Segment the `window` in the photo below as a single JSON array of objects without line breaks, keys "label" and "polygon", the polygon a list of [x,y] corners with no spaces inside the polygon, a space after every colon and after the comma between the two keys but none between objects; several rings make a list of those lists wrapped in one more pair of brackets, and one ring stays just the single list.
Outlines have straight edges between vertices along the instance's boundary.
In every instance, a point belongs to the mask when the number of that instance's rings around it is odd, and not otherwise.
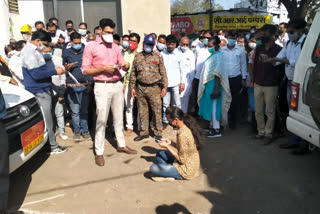
[{"label": "window", "polygon": [[9,11],[10,13],[19,14],[18,0],[8,0],[9,6]]},{"label": "window", "polygon": [[318,39],[318,40],[315,46],[312,56],[312,62],[317,64],[318,63],[320,62],[320,33]]}]

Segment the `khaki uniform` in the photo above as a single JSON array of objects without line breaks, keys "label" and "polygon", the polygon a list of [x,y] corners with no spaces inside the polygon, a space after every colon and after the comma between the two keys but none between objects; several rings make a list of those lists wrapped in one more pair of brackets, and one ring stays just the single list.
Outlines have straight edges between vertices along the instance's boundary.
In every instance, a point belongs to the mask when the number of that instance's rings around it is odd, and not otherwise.
[{"label": "khaki uniform", "polygon": [[148,103],[151,107],[151,109],[155,118],[155,135],[162,135],[162,110],[161,91],[164,87],[166,89],[168,85],[168,81],[164,65],[162,56],[158,53],[154,51],[151,55],[147,55],[143,52],[137,53],[133,62],[132,67],[131,79],[130,80],[131,88],[136,90],[137,101],[138,107],[139,116],[141,124],[141,130],[140,135],[149,135],[149,110]]}]

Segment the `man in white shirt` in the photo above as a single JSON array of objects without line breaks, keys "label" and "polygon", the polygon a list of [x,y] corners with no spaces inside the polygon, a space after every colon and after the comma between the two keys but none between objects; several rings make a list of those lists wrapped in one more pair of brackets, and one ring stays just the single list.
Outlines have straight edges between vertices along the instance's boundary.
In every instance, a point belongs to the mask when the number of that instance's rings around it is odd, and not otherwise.
[{"label": "man in white shirt", "polygon": [[11,57],[9,61],[8,66],[12,72],[13,77],[17,82],[19,87],[20,87],[24,88],[23,79],[22,62],[20,54],[21,54],[21,51],[26,43],[26,41],[22,40],[21,40],[16,43],[16,50],[14,54]]},{"label": "man in white shirt", "polygon": [[[285,44],[283,48],[279,53],[276,58],[272,58],[268,60],[269,62],[275,64],[273,65],[278,65],[282,63],[285,64],[285,70],[286,76],[288,80],[287,91],[287,96],[288,104],[290,104],[291,88],[291,84],[294,76],[295,66],[300,56],[301,50],[306,38],[305,31],[306,23],[304,19],[292,19],[288,24],[288,33],[289,41]],[[290,143],[281,144],[279,148],[287,149],[291,149],[296,148],[291,154],[298,155],[302,155],[306,154],[310,152],[308,148],[309,144],[308,142],[293,134],[292,134]]]},{"label": "man in white shirt", "polygon": [[176,49],[177,41],[176,37],[174,35],[170,35],[166,37],[166,41],[167,49],[161,52],[167,73],[168,83],[167,93],[165,97],[163,97],[163,122],[167,124],[169,123],[165,115],[165,112],[168,106],[176,106],[181,108],[181,104],[180,95],[185,89],[185,78],[186,78],[184,66],[183,58],[180,52]]},{"label": "man in white shirt", "polygon": [[247,60],[246,55],[244,49],[236,45],[236,41],[237,35],[235,31],[230,31],[228,37],[228,42],[227,46],[223,47],[221,50],[223,57],[223,68],[228,72],[230,89],[231,90],[232,100],[231,105],[229,111],[230,117],[229,126],[231,129],[235,129],[240,111],[240,103],[241,93],[243,89],[246,85],[247,71]]},{"label": "man in white shirt", "polygon": [[287,33],[287,29],[288,27],[287,23],[280,23],[279,28],[279,35],[276,41],[274,42],[278,45],[282,47],[289,41],[289,38]]},{"label": "man in white shirt", "polygon": [[189,42],[190,42],[187,36],[180,38],[180,45],[178,48],[178,50],[181,54],[183,58],[185,73],[184,71],[186,81],[185,82],[185,90],[180,94],[181,102],[181,108],[184,113],[187,114],[190,95],[192,90],[192,82],[194,78],[195,74],[195,58],[193,53],[189,48]]},{"label": "man in white shirt", "polygon": [[213,36],[211,32],[209,31],[205,31],[204,34],[203,42],[198,44],[195,51],[195,77],[192,83],[192,91],[190,96],[189,107],[189,113],[194,116],[198,115],[198,111],[199,109],[197,101],[198,92],[199,84],[199,80],[200,78],[203,65],[203,62],[211,55],[209,51],[208,50],[208,45],[209,41]]}]

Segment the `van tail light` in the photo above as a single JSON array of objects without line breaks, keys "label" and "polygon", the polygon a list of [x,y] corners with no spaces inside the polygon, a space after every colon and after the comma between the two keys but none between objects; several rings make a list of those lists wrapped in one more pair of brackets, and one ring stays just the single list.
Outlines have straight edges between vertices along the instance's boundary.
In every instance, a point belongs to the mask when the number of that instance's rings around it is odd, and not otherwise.
[{"label": "van tail light", "polygon": [[291,87],[290,105],[290,109],[295,110],[293,111],[298,111],[299,95],[300,88],[300,84],[295,82],[292,82]]}]

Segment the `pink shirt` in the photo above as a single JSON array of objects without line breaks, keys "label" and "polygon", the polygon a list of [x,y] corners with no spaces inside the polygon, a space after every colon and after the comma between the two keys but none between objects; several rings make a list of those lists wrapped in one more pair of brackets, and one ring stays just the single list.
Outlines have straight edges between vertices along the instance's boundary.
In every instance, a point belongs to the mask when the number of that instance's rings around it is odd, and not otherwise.
[{"label": "pink shirt", "polygon": [[[117,45],[113,43],[111,44],[107,44],[103,42],[101,38],[99,38],[85,46],[82,63],[81,69],[83,73],[87,68],[93,68],[102,67],[106,65],[120,65],[124,63],[125,62],[120,49]],[[106,73],[102,73],[94,76],[93,78],[94,80],[105,81],[115,81],[121,79],[121,75],[119,69],[117,71],[112,74]]]}]

